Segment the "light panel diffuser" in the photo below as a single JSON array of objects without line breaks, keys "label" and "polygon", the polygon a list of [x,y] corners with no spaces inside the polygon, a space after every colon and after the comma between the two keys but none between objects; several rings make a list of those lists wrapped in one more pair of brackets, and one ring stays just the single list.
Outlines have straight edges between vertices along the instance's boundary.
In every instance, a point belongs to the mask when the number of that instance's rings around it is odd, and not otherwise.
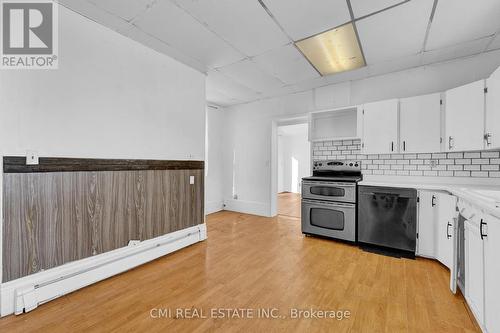
[{"label": "light panel diffuser", "polygon": [[298,41],[295,43],[298,48],[315,68],[323,75],[327,75],[355,69],[362,67],[366,65],[357,36],[352,23],[349,23],[342,26],[308,38]]}]

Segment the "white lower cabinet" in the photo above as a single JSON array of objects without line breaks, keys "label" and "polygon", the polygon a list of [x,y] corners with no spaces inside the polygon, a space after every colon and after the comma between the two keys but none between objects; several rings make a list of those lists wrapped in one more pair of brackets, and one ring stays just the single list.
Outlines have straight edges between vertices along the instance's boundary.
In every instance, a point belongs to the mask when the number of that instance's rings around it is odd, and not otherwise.
[{"label": "white lower cabinet", "polygon": [[437,259],[452,271],[455,269],[454,260],[454,256],[456,249],[456,225],[455,220],[456,214],[456,197],[443,192],[423,191],[419,191],[419,208],[418,231],[418,240],[417,255]]},{"label": "white lower cabinet", "polygon": [[484,293],[485,297],[484,314],[484,325],[488,333],[495,333],[500,332],[500,219],[488,216],[486,218],[486,225],[483,225],[483,231],[486,235],[483,240],[484,244]]},{"label": "white lower cabinet", "polygon": [[483,223],[482,219],[478,220],[475,218],[465,221],[464,227],[465,231],[464,235],[465,239],[465,297],[478,322],[484,322],[484,254],[484,245],[481,234],[481,223]]}]

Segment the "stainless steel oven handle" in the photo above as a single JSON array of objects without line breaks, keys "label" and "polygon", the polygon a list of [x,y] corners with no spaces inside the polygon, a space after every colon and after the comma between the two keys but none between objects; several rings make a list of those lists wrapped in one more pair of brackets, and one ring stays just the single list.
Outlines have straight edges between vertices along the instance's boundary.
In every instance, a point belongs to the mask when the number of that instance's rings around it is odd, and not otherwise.
[{"label": "stainless steel oven handle", "polygon": [[304,203],[317,204],[322,205],[326,205],[332,207],[352,208],[355,208],[355,204],[351,203],[343,203],[328,201],[312,200],[302,199],[303,204]]},{"label": "stainless steel oven handle", "polygon": [[303,181],[302,184],[305,185],[313,186],[320,185],[328,185],[334,187],[341,187],[339,186],[348,187],[354,187],[357,185],[354,183],[344,183],[334,182],[316,181]]}]

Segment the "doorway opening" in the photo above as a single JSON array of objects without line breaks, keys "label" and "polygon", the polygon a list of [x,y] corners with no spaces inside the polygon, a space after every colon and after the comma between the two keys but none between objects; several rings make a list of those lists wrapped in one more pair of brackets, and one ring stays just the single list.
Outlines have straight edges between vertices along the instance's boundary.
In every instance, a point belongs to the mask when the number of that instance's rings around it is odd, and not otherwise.
[{"label": "doorway opening", "polygon": [[308,138],[308,123],[302,123],[287,125],[278,125],[277,130],[277,214],[300,218],[301,214],[301,190],[302,178],[310,176],[311,158],[310,144]]}]

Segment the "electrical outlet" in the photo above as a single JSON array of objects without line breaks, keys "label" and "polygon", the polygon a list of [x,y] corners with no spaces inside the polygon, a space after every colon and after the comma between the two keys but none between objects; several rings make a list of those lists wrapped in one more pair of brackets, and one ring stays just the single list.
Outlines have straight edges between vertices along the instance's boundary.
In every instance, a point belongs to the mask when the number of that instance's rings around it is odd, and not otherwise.
[{"label": "electrical outlet", "polygon": [[134,246],[139,245],[141,241],[139,240],[130,240],[128,244],[128,246]]},{"label": "electrical outlet", "polygon": [[238,200],[238,195],[236,194],[234,194],[233,197],[234,200]]},{"label": "electrical outlet", "polygon": [[433,168],[437,167],[438,163],[438,160],[430,160],[430,167]]},{"label": "electrical outlet", "polygon": [[38,165],[39,163],[39,157],[37,152],[35,151],[27,151],[26,154],[26,165]]},{"label": "electrical outlet", "polygon": [[195,182],[195,176],[190,176],[189,179],[190,185],[193,185]]}]

